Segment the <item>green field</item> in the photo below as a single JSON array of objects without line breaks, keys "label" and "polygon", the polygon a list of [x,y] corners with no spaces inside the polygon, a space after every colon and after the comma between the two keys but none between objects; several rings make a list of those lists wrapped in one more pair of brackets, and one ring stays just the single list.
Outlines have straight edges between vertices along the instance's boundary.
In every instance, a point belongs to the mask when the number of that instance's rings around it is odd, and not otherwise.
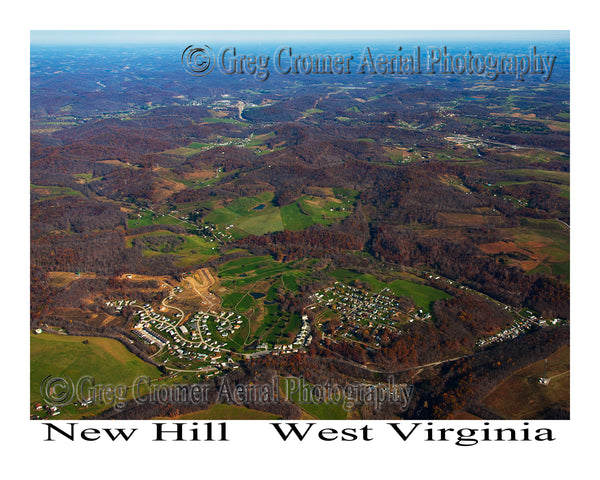
[{"label": "green field", "polygon": [[298,202],[294,202],[294,203],[281,207],[281,216],[285,229],[295,231],[304,229],[315,223],[312,217],[303,213],[300,208]]},{"label": "green field", "polygon": [[[46,377],[60,377],[69,379],[76,385],[79,379],[85,376],[91,376],[95,381],[96,385],[132,385],[137,377],[146,376],[155,379],[161,376],[160,371],[155,367],[143,361],[131,353],[117,340],[99,337],[72,336],[43,333],[30,336],[30,396],[31,402],[43,402],[40,389],[43,381]],[[93,411],[92,407],[83,410],[71,405],[61,407],[62,415],[58,418],[77,417],[83,413],[88,414]]]},{"label": "green field", "polygon": [[203,148],[213,146],[210,144],[206,143],[194,142],[193,142],[188,145],[188,148],[195,149],[201,149]]},{"label": "green field", "polygon": [[284,287],[290,290],[295,292],[298,291],[297,276],[292,274],[286,274],[282,276],[282,280]]},{"label": "green field", "polygon": [[262,145],[270,138],[276,137],[274,132],[271,132],[267,134],[254,135],[250,141],[246,144],[246,147],[250,148],[257,147]]},{"label": "green field", "polygon": [[301,230],[311,225],[316,224],[329,225],[348,216],[352,212],[354,197],[338,194],[335,201],[331,199],[327,199],[311,196],[303,196],[294,202],[281,208],[281,216],[286,230]]},{"label": "green field", "polygon": [[303,398],[311,398],[306,395],[303,397],[299,390],[305,389],[309,389],[313,386],[302,379],[294,378],[280,378],[280,387],[284,394],[292,401],[309,414],[321,420],[346,420],[348,412],[344,409],[343,398],[338,404],[332,399],[326,399],[320,402],[315,401],[311,402],[305,402]]},{"label": "green field", "polygon": [[431,311],[432,304],[437,300],[439,300],[452,297],[448,294],[435,288],[424,285],[417,284],[409,281],[399,279],[392,282],[387,286],[397,295],[400,296],[407,296],[412,298],[418,306],[422,308],[425,311]]},{"label": "green field", "polygon": [[430,312],[433,302],[440,299],[451,298],[448,294],[435,288],[401,279],[397,279],[387,283],[379,280],[370,274],[362,274],[353,270],[339,269],[330,273],[337,280],[345,284],[349,284],[356,280],[365,282],[369,285],[371,292],[378,292],[388,287],[396,296],[406,296],[410,297],[414,300],[415,304],[425,311]]},{"label": "green field", "polygon": [[219,339],[225,343],[229,349],[236,351],[243,351],[244,348],[249,335],[249,323],[246,317],[242,316],[243,323],[241,327],[229,336],[225,337],[221,336],[214,320],[207,323],[208,328],[211,333],[213,339]]},{"label": "green field", "polygon": [[[535,219],[527,218],[522,221],[522,227],[513,229],[513,237],[517,245],[532,250],[544,261],[528,273],[538,273],[559,275],[564,278],[567,282],[570,280],[570,233],[564,226],[554,219]],[[540,243],[546,246],[533,248],[532,244]]]},{"label": "green field", "polygon": [[128,229],[131,229],[143,226],[154,225],[180,225],[183,223],[181,220],[169,215],[157,215],[152,212],[148,211],[144,211],[139,218],[128,219],[127,226]]},{"label": "green field", "polygon": [[530,181],[524,180],[526,181],[510,181],[498,182],[497,185],[509,186],[516,185],[524,185],[534,183],[541,183],[550,184],[560,189],[560,196],[566,198],[570,198],[570,187],[568,184],[548,182],[544,181],[535,180],[528,180]]},{"label": "green field", "polygon": [[195,154],[198,153],[197,149],[188,147],[178,147],[173,149],[167,150],[163,152],[162,153],[170,155],[175,155],[187,157]]},{"label": "green field", "polygon": [[158,230],[158,231],[132,236],[126,238],[126,244],[127,248],[131,248],[134,238],[143,239],[153,237],[165,237],[163,238],[174,237],[183,240],[183,243],[177,246],[177,248],[166,250],[161,248],[160,244],[147,249],[142,252],[146,256],[151,256],[165,254],[178,256],[179,258],[175,263],[179,266],[189,266],[203,262],[216,255],[216,251],[212,248],[216,248],[216,244],[208,241],[199,236],[178,234],[165,230]]},{"label": "green field", "polygon": [[94,181],[100,180],[104,177],[95,177],[94,178],[93,173],[82,173],[78,174],[73,174],[73,176],[79,178],[83,179],[86,183],[90,183]]},{"label": "green field", "polygon": [[279,208],[268,206],[246,217],[237,224],[236,227],[248,233],[255,235],[262,235],[270,232],[283,231],[284,228]]},{"label": "green field", "polygon": [[294,202],[280,208],[273,205],[272,201],[274,196],[273,192],[268,191],[252,197],[239,197],[226,206],[212,211],[205,217],[205,221],[215,224],[221,229],[229,227],[232,235],[236,236],[236,232],[242,232],[246,234],[262,235],[266,233],[288,230],[301,230],[315,224],[329,225],[346,217],[352,212],[353,205],[356,192],[340,189],[335,198],[323,198],[311,196],[303,196]]},{"label": "green field", "polygon": [[324,111],[320,109],[316,108],[310,108],[303,112],[303,115],[308,116],[315,114],[324,113]]},{"label": "green field", "polygon": [[223,279],[222,285],[228,287],[233,287],[237,288],[256,283],[257,281],[266,280],[274,281],[276,277],[283,273],[292,273],[295,267],[293,263],[283,263],[277,262],[269,256],[259,256],[255,257],[245,257],[228,262],[219,267],[219,276]]},{"label": "green field", "polygon": [[[519,419],[539,419],[544,418],[544,412],[554,405],[564,405],[569,403],[570,393],[570,348],[566,346],[557,350],[545,359],[540,360],[525,367],[515,372],[501,383],[483,399],[483,405],[501,418],[514,420]],[[542,376],[551,377],[549,385],[541,385],[537,380]]]},{"label": "green field", "polygon": [[236,199],[227,206],[212,211],[205,217],[205,221],[212,223],[223,229],[233,225],[231,233],[234,234],[237,230],[248,234],[260,235],[271,232],[282,231],[284,228],[279,208],[272,205],[273,192],[265,192],[253,197],[241,197]]},{"label": "green field", "polygon": [[171,253],[180,257],[181,258],[174,263],[179,266],[189,266],[201,263],[216,255],[216,251],[212,249],[215,248],[213,243],[209,242],[198,236],[186,235],[184,245],[180,248],[175,250]]},{"label": "green field", "polygon": [[566,185],[570,185],[570,173],[568,172],[543,170],[537,169],[517,169],[513,170],[506,170],[506,173],[528,179],[532,179],[541,181],[545,181],[557,184]]},{"label": "green field", "polygon": [[83,197],[82,193],[69,187],[49,186],[42,186],[31,184],[30,187],[32,191],[44,199],[46,199],[64,196],[78,196]]}]

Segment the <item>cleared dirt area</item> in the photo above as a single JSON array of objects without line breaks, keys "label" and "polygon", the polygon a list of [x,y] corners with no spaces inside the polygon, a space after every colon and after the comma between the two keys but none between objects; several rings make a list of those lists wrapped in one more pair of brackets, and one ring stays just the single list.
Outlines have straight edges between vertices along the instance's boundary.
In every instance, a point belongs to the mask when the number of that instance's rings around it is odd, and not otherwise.
[{"label": "cleared dirt area", "polygon": [[458,190],[464,193],[470,193],[470,189],[463,185],[462,181],[456,176],[452,175],[439,175],[439,179],[442,184],[449,186]]},{"label": "cleared dirt area", "polygon": [[[182,174],[181,177],[185,180],[204,180],[215,177],[215,171],[212,169],[205,170],[196,170],[192,172]],[[201,150],[195,150],[198,152]]]},{"label": "cleared dirt area", "polygon": [[138,167],[134,165],[132,165],[126,162],[123,162],[119,160],[114,159],[112,160],[99,160],[98,163],[102,163],[110,165],[122,166],[136,169],[140,167]]},{"label": "cleared dirt area", "polygon": [[218,308],[221,302],[219,297],[209,291],[210,288],[218,286],[212,272],[207,268],[194,271],[190,275],[185,277],[182,281],[183,292],[179,294],[177,300],[180,302],[194,300],[199,301],[199,305],[204,309],[209,310],[213,310]]},{"label": "cleared dirt area", "polygon": [[518,265],[525,271],[529,271],[535,268],[542,263],[553,260],[549,253],[544,251],[552,242],[534,241],[529,241],[521,242],[517,245],[514,241],[499,241],[491,243],[483,244],[477,246],[480,250],[489,255],[506,254],[520,254],[529,258],[511,259],[511,264]]},{"label": "cleared dirt area", "polygon": [[569,131],[570,129],[570,124],[566,122],[547,122],[547,126],[551,131],[556,132],[560,132]]},{"label": "cleared dirt area", "polygon": [[169,276],[151,276],[136,274],[131,274],[128,273],[120,275],[120,279],[124,280],[143,281],[157,281],[161,283],[159,288],[163,289],[168,288],[173,288],[171,287],[177,283]]},{"label": "cleared dirt area", "polygon": [[410,153],[407,148],[397,147],[384,147],[384,151],[393,159],[397,160],[401,160],[410,157]]},{"label": "cleared dirt area", "polygon": [[523,253],[528,255],[528,252],[519,248],[514,242],[510,241],[498,241],[496,242],[479,245],[478,248],[487,254],[494,254],[505,253],[518,252]]},{"label": "cleared dirt area", "polygon": [[334,197],[329,197],[321,198],[323,197],[319,197],[317,198],[305,198],[304,201],[309,205],[319,208],[324,208],[327,203],[329,202],[338,203],[342,203],[342,201]]},{"label": "cleared dirt area", "polygon": [[51,286],[60,288],[65,287],[69,285],[75,280],[82,278],[96,278],[96,273],[83,273],[77,274],[73,272],[48,272],[49,283]]},{"label": "cleared dirt area", "polygon": [[84,322],[97,327],[101,327],[111,325],[121,325],[125,323],[123,317],[116,317],[103,312],[96,313],[76,308],[69,308],[59,307],[54,310],[54,313],[62,318],[71,322]]},{"label": "cleared dirt area", "polygon": [[187,188],[184,184],[174,181],[166,179],[161,179],[153,186],[152,195],[153,201],[157,202],[161,201],[165,199],[174,193],[179,192]]}]

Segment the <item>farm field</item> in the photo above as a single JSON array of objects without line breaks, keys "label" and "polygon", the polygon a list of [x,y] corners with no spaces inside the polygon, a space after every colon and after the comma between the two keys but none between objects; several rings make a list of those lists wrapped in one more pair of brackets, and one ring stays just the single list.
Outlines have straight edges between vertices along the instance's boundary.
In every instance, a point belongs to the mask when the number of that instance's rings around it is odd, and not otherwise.
[{"label": "farm field", "polygon": [[326,197],[302,196],[296,201],[281,208],[281,214],[286,230],[301,230],[313,224],[331,225],[334,222],[344,218],[351,213],[353,200],[348,198]]},{"label": "farm field", "polygon": [[545,181],[562,185],[570,185],[570,173],[537,169],[514,169],[506,172],[520,177],[524,179],[531,179],[541,181]]},{"label": "farm field", "polygon": [[515,245],[529,252],[534,262],[523,265],[524,269],[531,273],[539,273],[562,276],[567,282],[570,277],[570,236],[568,230],[556,220],[548,219],[527,219],[523,228],[513,230]]},{"label": "farm field", "polygon": [[129,229],[151,225],[179,225],[183,223],[181,220],[169,215],[156,215],[154,212],[146,211],[141,213],[139,218],[129,219],[127,225]]},{"label": "farm field", "polygon": [[187,266],[200,263],[209,259],[215,255],[215,244],[210,242],[199,236],[178,234],[165,230],[159,230],[150,233],[135,235],[126,237],[126,247],[131,248],[135,239],[145,242],[147,248],[142,251],[144,255],[149,256],[165,254],[172,255],[179,257],[175,263],[180,266]]},{"label": "farm field", "polygon": [[570,347],[563,347],[548,357],[546,376],[551,379],[548,385],[539,384],[539,378],[544,376],[545,362],[541,360],[520,370],[515,373],[484,398],[483,405],[502,417],[516,419],[543,418],[545,410],[554,406],[569,404],[570,378]]},{"label": "farm field", "polygon": [[230,228],[241,233],[240,237],[249,234],[261,235],[265,233],[284,230],[279,209],[271,204],[273,197],[273,192],[266,192],[254,197],[241,197],[235,200],[225,207],[216,209],[210,212],[204,219],[207,222],[213,223],[221,229]]},{"label": "farm field", "polygon": [[329,225],[346,217],[352,212],[353,196],[340,194],[324,198],[312,196],[303,196],[294,202],[282,207],[273,206],[273,192],[265,192],[253,197],[240,197],[225,207],[213,210],[206,216],[204,220],[215,224],[221,228],[233,225],[232,229],[240,231],[244,234],[262,235],[266,233],[287,230],[300,230],[314,224]]},{"label": "farm field", "polygon": [[430,312],[434,301],[452,297],[448,294],[438,289],[404,280],[399,279],[389,283],[388,286],[394,294],[400,296],[402,295],[411,297],[419,307],[426,311]]},{"label": "farm field", "polygon": [[65,196],[70,196],[83,197],[82,193],[78,191],[68,187],[50,186],[41,186],[32,184],[30,188],[32,192],[38,195],[45,200],[52,198],[60,197]]},{"label": "farm field", "polygon": [[[81,377],[88,376],[93,378],[97,385],[105,384],[116,385],[132,385],[137,377],[144,376],[154,379],[160,378],[161,374],[157,368],[145,362],[130,352],[117,340],[101,337],[72,336],[44,333],[30,336],[31,368],[30,391],[30,402],[43,402],[40,390],[43,381],[47,376],[69,378],[75,385]],[[66,418],[70,415],[79,415],[82,410],[70,405],[60,409],[64,414],[59,418]],[[84,413],[90,413],[94,411],[93,407],[88,407]]]},{"label": "farm field", "polygon": [[[285,395],[288,394],[288,398],[311,416],[320,420],[343,420],[347,419],[348,413],[344,408],[343,404],[328,398],[321,402],[313,401],[305,401],[300,390],[305,387],[309,391],[312,387],[312,385],[299,378],[280,378],[280,388]],[[304,382],[298,387],[299,382]]]}]

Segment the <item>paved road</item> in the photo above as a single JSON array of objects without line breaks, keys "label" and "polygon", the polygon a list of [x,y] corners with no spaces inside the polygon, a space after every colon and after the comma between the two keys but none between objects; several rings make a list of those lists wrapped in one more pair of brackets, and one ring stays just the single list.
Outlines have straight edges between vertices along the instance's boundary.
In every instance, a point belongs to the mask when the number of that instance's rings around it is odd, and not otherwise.
[{"label": "paved road", "polygon": [[[163,298],[162,302],[161,302],[164,307],[170,308],[178,311],[181,315],[181,319],[176,323],[176,327],[184,323],[185,317],[185,312],[179,308],[168,304],[164,302],[166,302],[167,298]],[[174,296],[174,291],[171,291],[171,295],[169,296]]]}]

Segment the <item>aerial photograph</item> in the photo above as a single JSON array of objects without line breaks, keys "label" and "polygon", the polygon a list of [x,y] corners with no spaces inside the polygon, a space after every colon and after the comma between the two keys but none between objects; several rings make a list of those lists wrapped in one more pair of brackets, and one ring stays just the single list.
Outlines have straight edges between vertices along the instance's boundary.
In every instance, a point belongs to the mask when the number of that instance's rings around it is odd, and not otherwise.
[{"label": "aerial photograph", "polygon": [[570,34],[564,30],[508,31],[301,31],[100,31],[32,30],[30,34],[30,370],[29,413],[31,420],[549,420],[570,418]]}]

